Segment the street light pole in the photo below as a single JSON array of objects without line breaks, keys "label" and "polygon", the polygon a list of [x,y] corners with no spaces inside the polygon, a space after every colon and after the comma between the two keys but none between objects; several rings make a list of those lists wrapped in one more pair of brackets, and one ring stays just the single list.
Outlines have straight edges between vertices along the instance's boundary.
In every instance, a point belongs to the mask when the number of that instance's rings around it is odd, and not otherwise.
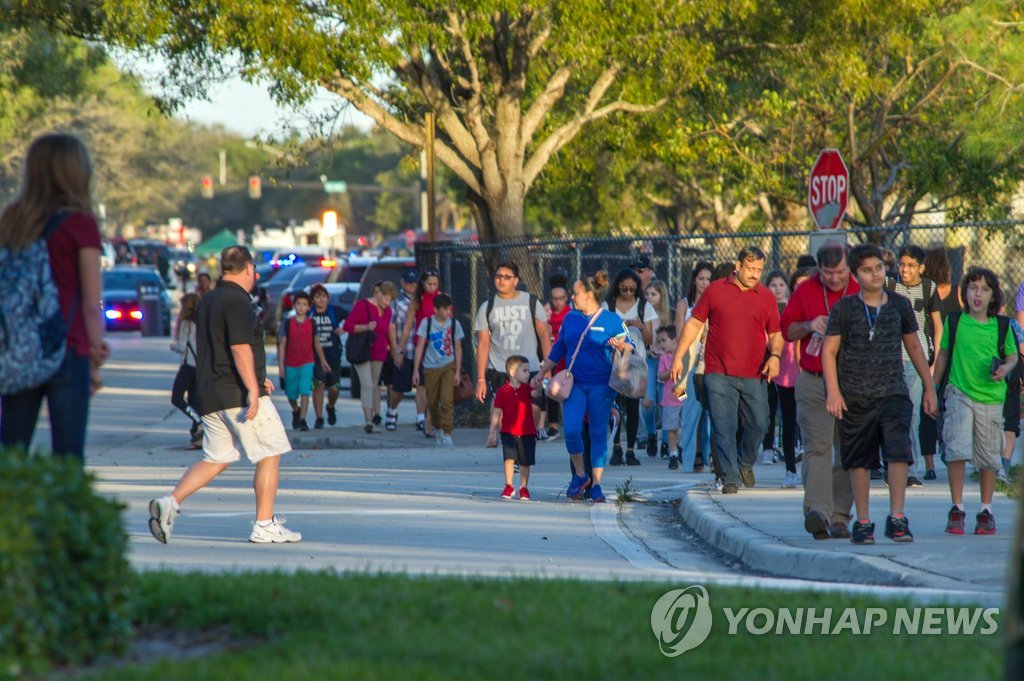
[{"label": "street light pole", "polygon": [[431,112],[426,114],[425,126],[426,132],[426,152],[427,198],[426,204],[428,239],[432,243],[437,241],[435,206],[435,181],[434,158],[435,124],[435,114]]}]

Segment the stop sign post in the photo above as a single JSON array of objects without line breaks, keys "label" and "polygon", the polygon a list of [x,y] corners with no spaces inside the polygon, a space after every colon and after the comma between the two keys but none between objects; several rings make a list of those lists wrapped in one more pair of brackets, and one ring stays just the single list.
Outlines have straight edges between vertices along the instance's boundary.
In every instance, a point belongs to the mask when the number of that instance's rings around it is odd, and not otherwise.
[{"label": "stop sign post", "polygon": [[811,169],[808,185],[808,207],[817,227],[822,230],[834,230],[839,226],[845,214],[848,202],[849,188],[849,172],[838,150],[834,149],[824,149],[820,153]]}]

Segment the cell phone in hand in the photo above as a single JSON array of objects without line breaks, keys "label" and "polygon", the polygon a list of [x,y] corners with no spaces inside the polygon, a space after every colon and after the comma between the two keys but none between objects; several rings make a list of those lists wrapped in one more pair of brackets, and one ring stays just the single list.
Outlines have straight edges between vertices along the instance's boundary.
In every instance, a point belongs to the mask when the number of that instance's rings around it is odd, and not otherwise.
[{"label": "cell phone in hand", "polygon": [[997,371],[1002,364],[1003,363],[1001,358],[993,356],[990,363],[990,375],[995,375]]},{"label": "cell phone in hand", "polygon": [[281,390],[285,390],[285,380],[283,376],[279,378],[279,389]]}]

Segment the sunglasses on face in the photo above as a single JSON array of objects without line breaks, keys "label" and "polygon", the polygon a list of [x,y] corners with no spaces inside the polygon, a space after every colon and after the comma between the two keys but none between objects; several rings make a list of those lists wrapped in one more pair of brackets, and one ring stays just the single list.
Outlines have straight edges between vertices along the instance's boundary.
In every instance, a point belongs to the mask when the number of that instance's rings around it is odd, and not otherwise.
[{"label": "sunglasses on face", "polygon": [[618,290],[622,293],[634,293],[638,290],[635,286],[631,287],[624,286],[620,286]]}]

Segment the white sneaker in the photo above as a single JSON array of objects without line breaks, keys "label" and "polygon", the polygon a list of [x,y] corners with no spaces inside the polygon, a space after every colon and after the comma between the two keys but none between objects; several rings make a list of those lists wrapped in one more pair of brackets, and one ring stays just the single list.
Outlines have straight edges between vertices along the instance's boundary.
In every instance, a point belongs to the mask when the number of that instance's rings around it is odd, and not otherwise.
[{"label": "white sneaker", "polygon": [[764,465],[770,465],[774,463],[774,451],[770,448],[762,451],[758,459],[758,463]]},{"label": "white sneaker", "polygon": [[300,533],[290,530],[284,527],[286,520],[284,516],[278,515],[274,515],[270,525],[262,528],[255,520],[251,523],[253,528],[248,541],[255,543],[282,543],[297,542],[301,541],[302,537]]},{"label": "white sneaker", "polygon": [[1002,482],[1006,484],[1010,484],[1010,481],[1004,469],[1000,467],[997,471],[997,480]]},{"label": "white sneaker", "polygon": [[447,433],[444,433],[441,439],[444,446],[449,447],[453,447],[453,441],[451,435]]},{"label": "white sneaker", "polygon": [[435,429],[434,436],[434,442],[435,448],[441,448],[445,446],[444,437],[441,431]]},{"label": "white sneaker", "polygon": [[787,471],[784,476],[783,487],[786,488],[794,488],[798,487],[800,483],[800,479],[796,473]]},{"label": "white sneaker", "polygon": [[160,542],[166,544],[171,536],[175,520],[180,511],[175,509],[172,497],[168,495],[160,498],[151,500],[149,504],[149,510],[151,517],[149,521],[149,528],[154,537]]}]

